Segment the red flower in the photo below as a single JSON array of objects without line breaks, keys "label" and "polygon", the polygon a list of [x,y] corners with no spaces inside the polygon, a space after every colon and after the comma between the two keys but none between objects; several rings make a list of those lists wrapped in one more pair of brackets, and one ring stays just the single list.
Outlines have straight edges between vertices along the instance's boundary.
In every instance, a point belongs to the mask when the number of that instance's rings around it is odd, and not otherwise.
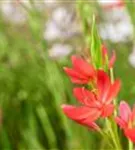
[{"label": "red flower", "polygon": [[68,117],[73,120],[79,124],[87,127],[91,129],[98,130],[100,129],[98,125],[94,122],[99,116],[100,115],[98,111],[97,113],[98,110],[95,108],[90,108],[86,106],[84,106],[76,107],[71,105],[67,105],[63,104],[62,107],[63,110],[67,117]]},{"label": "red flower", "polygon": [[80,57],[72,56],[71,60],[72,59],[73,68],[64,68],[65,72],[70,76],[72,82],[78,84],[86,84],[90,81],[94,79],[95,75],[96,74],[94,69],[93,66],[92,66],[87,62],[81,58]]},{"label": "red flower", "polygon": [[[112,68],[116,60],[116,54],[114,50],[113,53],[109,61],[108,67],[110,68],[108,69]],[[106,63],[106,56],[108,60],[108,53],[106,48],[103,44],[102,46],[102,50],[103,58],[103,62]]]},{"label": "red flower", "polygon": [[75,107],[77,106],[67,105],[62,105],[62,108],[67,117],[68,117],[78,123],[84,126],[98,130],[98,127],[94,121],[97,120],[97,119],[100,115],[100,111],[96,108],[89,107],[86,105],[79,106]]},{"label": "red flower", "polygon": [[108,1],[104,2],[105,1],[102,2],[101,0],[101,4],[102,4],[104,9],[109,10],[115,8],[121,8],[122,7],[123,8],[125,4],[124,5],[124,0],[112,0],[114,1],[110,1],[106,2]]},{"label": "red flower", "polygon": [[133,142],[135,142],[135,106],[131,112],[131,110],[128,104],[124,101],[123,100],[120,104],[119,109],[120,116],[118,117],[116,117],[116,121],[117,123],[124,131],[125,136],[131,140]]},{"label": "red flower", "polygon": [[111,115],[114,109],[114,105],[112,103],[113,100],[117,95],[120,89],[120,82],[121,81],[117,80],[112,84],[108,76],[104,71],[100,70],[99,70],[97,74],[97,91],[93,92],[90,91],[85,89],[86,88],[75,88],[74,90],[74,94],[77,100],[83,104],[89,106],[87,107],[97,108],[100,112],[102,117],[107,117]]},{"label": "red flower", "polygon": [[75,88],[73,91],[74,95],[76,98],[82,105],[77,107],[69,105],[63,105],[63,107],[62,107],[65,114],[71,119],[83,125],[88,126],[97,125],[93,122],[96,120],[101,116],[103,117],[107,117],[111,115],[114,109],[114,105],[112,103],[113,98],[117,95],[120,89],[120,81],[118,80],[115,81],[114,84],[111,84],[110,80],[107,74],[103,71],[99,70],[97,74],[97,91],[95,92],[90,91],[85,89],[86,88]]}]

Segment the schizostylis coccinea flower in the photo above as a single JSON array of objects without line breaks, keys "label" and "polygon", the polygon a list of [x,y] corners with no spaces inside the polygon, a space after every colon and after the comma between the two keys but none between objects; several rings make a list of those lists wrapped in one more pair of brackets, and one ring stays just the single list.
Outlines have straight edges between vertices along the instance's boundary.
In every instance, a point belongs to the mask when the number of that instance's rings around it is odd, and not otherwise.
[{"label": "schizostylis coccinea flower", "polygon": [[122,129],[123,129],[125,136],[133,142],[135,143],[135,106],[134,106],[132,111],[128,104],[124,101],[123,100],[120,104],[119,109],[119,116],[115,119],[117,123],[120,127]]},{"label": "schizostylis coccinea flower", "polygon": [[68,74],[71,79],[72,82],[78,84],[86,84],[88,83],[95,78],[96,73],[94,67],[91,65],[86,61],[81,58],[76,56],[72,56],[71,60],[72,60],[73,67],[71,68],[69,68],[65,67],[64,69],[67,74]]},{"label": "schizostylis coccinea flower", "polygon": [[91,91],[84,88],[85,87],[79,88],[74,88],[73,93],[76,98],[81,105],[82,106],[63,105],[62,108],[65,114],[71,119],[83,125],[91,126],[90,122],[92,123],[100,117],[107,117],[113,114],[114,106],[112,102],[113,100],[117,95],[120,89],[120,81],[118,80],[116,80],[112,85],[108,75],[104,71],[100,70],[98,70],[97,75],[97,84],[94,91]]}]

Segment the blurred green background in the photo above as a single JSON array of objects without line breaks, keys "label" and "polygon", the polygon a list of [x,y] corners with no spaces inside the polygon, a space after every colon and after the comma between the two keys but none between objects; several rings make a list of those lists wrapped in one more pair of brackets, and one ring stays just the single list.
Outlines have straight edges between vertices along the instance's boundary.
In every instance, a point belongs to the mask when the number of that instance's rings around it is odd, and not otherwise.
[{"label": "blurred green background", "polygon": [[103,41],[111,52],[111,50],[115,49],[117,54],[117,60],[115,66],[115,76],[122,79],[122,88],[119,96],[119,100],[123,99],[128,101],[132,105],[135,100],[135,56],[134,49],[135,40],[134,36],[135,20],[135,3],[131,1],[121,6],[118,6],[114,3],[105,4],[100,1],[90,2],[92,1],[65,1],[53,0],[49,1],[19,0],[5,0],[0,2],[0,111],[0,118],[1,122],[0,127],[0,149],[3,150],[59,150],[88,150],[101,149],[103,150],[105,143],[104,139],[101,139],[98,133],[93,132],[71,121],[65,117],[61,109],[61,104],[66,103],[75,103],[76,101],[72,94],[72,90],[73,86],[68,78],[63,71],[63,66],[71,66],[70,56],[77,53],[87,58],[87,49],[89,46],[89,41],[93,14],[95,13],[98,29]]}]

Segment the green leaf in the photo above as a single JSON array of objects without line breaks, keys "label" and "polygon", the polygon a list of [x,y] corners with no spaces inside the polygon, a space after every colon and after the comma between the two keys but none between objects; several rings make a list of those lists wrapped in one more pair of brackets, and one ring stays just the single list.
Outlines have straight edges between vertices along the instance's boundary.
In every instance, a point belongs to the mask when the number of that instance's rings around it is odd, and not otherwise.
[{"label": "green leaf", "polygon": [[92,25],[91,38],[90,49],[91,59],[94,66],[98,69],[102,67],[102,56],[101,45],[101,41],[98,34],[95,21],[95,16],[93,16],[93,21]]}]

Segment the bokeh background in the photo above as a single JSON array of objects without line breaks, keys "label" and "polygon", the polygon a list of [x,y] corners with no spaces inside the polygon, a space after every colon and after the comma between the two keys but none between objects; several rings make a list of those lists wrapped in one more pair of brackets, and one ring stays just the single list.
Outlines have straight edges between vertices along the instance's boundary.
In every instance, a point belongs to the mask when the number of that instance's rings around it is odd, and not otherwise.
[{"label": "bokeh background", "polygon": [[119,96],[119,100],[123,99],[128,101],[131,104],[135,103],[135,38],[134,34],[135,30],[135,2],[131,0],[126,1],[122,0],[94,0],[96,1],[88,0],[16,0],[1,0],[0,3],[0,149],[3,150],[90,150],[99,149],[103,150],[105,143],[104,139],[101,139],[99,135],[71,121],[65,117],[61,109],[61,104],[66,103],[76,103],[76,101],[72,94],[72,90],[73,86],[68,78],[63,71],[63,66],[71,66],[70,57],[71,55],[76,54],[86,57],[88,56],[89,39],[91,35],[91,26],[93,15],[95,15],[99,34],[103,42],[107,47],[110,53],[114,49],[117,54],[117,60],[115,66],[115,76],[121,78],[122,82],[122,88]]}]

